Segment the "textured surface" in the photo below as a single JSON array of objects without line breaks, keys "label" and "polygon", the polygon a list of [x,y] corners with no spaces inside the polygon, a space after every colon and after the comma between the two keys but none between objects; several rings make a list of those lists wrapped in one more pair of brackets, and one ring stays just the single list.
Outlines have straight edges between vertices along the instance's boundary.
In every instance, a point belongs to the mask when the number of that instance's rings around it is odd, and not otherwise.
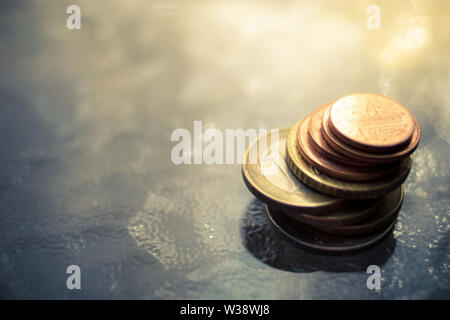
[{"label": "textured surface", "polygon": [[[77,32],[65,29],[65,1],[0,1],[0,297],[5,298],[203,298],[298,299],[347,298],[380,299],[450,298],[449,176],[450,108],[450,30],[448,1],[380,1],[382,23],[380,30],[368,30],[366,9],[373,1],[271,1],[132,1],[80,1],[83,28]],[[275,128],[289,126],[324,103],[351,92],[373,92],[390,96],[409,108],[422,126],[422,141],[414,156],[413,169],[405,185],[405,199],[394,233],[376,248],[356,255],[341,257],[322,256],[292,247],[277,236],[269,226],[262,206],[245,188],[238,165],[175,165],[170,161],[172,131],[177,128],[193,129],[193,120],[202,120],[205,128]],[[73,263],[82,267],[82,291],[67,290],[65,269]],[[381,290],[376,292],[366,289],[366,268],[373,263],[382,268]]]}]

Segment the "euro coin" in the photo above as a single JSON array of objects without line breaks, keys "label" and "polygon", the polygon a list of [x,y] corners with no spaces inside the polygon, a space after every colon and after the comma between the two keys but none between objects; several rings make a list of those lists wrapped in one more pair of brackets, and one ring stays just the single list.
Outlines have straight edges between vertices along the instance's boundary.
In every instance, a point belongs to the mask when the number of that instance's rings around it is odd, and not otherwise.
[{"label": "euro coin", "polygon": [[332,148],[339,153],[353,159],[367,163],[378,164],[387,164],[401,161],[414,152],[418,145],[420,140],[420,127],[418,121],[414,120],[415,124],[412,138],[407,146],[399,151],[390,153],[373,153],[362,151],[345,144],[337,138],[330,128],[329,121],[329,116],[330,108],[327,108],[324,113],[321,128],[323,137]]},{"label": "euro coin", "polygon": [[308,187],[298,180],[290,171],[286,163],[286,140],[289,129],[280,129],[277,136],[273,132],[261,137],[247,148],[242,165],[242,173],[244,182],[250,191],[259,199],[263,202],[275,207],[279,207],[288,212],[302,212],[312,214],[318,214],[332,210],[345,204],[345,200],[332,197],[322,194]]},{"label": "euro coin", "polygon": [[317,170],[301,157],[297,145],[297,133],[301,120],[290,129],[286,140],[287,156],[287,162],[289,167],[296,177],[311,188],[325,194],[339,198],[348,199],[367,199],[381,197],[400,186],[407,177],[411,169],[412,159],[409,157],[403,160],[398,170],[388,177],[378,181],[364,182],[357,182],[347,181],[331,177]]},{"label": "euro coin", "polygon": [[334,102],[330,109],[330,125],[333,132],[340,140],[358,149],[373,152],[385,152],[399,150],[408,144],[412,136],[415,124],[414,119],[408,110],[399,103],[390,98],[379,95],[366,93],[352,94],[341,98]]},{"label": "euro coin", "polygon": [[312,113],[309,127],[308,128],[308,134],[309,142],[317,152],[324,156],[326,156],[335,161],[356,166],[365,166],[368,165],[364,162],[357,160],[356,161],[351,158],[341,154],[336,151],[328,144],[323,136],[321,131],[322,123],[323,116],[325,111],[332,103],[328,103],[318,108],[315,112]]},{"label": "euro coin", "polygon": [[312,147],[307,138],[308,132],[308,127],[310,123],[310,115],[300,122],[297,133],[298,147],[303,159],[307,161],[311,165],[327,175],[344,180],[359,182],[363,182],[377,180],[393,173],[398,170],[398,165],[393,165],[386,167],[380,167],[376,168],[370,167],[355,167],[334,161],[326,156],[319,153]]}]

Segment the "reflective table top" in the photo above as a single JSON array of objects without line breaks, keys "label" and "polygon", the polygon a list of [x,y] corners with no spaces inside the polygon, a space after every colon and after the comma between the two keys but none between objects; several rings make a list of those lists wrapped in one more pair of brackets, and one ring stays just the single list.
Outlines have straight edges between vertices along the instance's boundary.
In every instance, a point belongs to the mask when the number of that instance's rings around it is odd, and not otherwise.
[{"label": "reflective table top", "polygon": [[[373,1],[214,1],[148,0],[112,1],[76,1],[81,11],[81,29],[67,29],[67,3],[59,1],[11,1],[0,2],[0,297],[8,299],[409,299],[450,298],[449,176],[450,108],[450,3],[446,1],[377,1],[379,11],[370,7]],[[349,256],[325,256],[297,248],[284,241],[270,226],[262,204],[244,187],[239,164],[174,164],[171,155],[177,143],[170,138],[176,129],[185,128],[193,135],[195,121],[202,121],[203,129],[237,129],[289,127],[322,104],[352,92],[372,92],[392,97],[407,107],[422,125],[422,139],[414,155],[412,170],[405,184],[405,199],[393,233],[375,248]],[[66,285],[68,265],[80,266],[82,290],[69,290]],[[369,290],[366,285],[368,265],[381,267],[381,290]]]}]

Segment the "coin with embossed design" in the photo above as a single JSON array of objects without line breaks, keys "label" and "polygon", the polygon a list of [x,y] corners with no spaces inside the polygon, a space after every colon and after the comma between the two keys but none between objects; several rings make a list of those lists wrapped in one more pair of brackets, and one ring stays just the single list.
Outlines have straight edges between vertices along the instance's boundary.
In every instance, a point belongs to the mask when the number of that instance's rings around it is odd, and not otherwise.
[{"label": "coin with embossed design", "polygon": [[278,207],[287,212],[302,212],[312,214],[319,214],[340,207],[346,203],[345,200],[336,198],[319,193],[305,185],[295,177],[289,169],[286,163],[286,140],[289,129],[280,129],[278,130],[273,130],[268,134],[261,137],[251,145],[250,145],[245,154],[242,165],[242,173],[244,181],[249,190],[260,200],[272,206]]},{"label": "coin with embossed design", "polygon": [[415,125],[414,118],[406,108],[396,101],[390,98],[375,94],[365,93],[353,94],[341,98],[334,102],[330,109],[329,123],[332,131],[342,141],[356,148],[367,151],[374,152],[386,152],[398,150],[408,145],[413,133]]},{"label": "coin with embossed design", "polygon": [[396,172],[389,176],[383,179],[369,182],[357,182],[347,181],[328,176],[315,168],[302,158],[298,150],[297,133],[300,123],[303,121],[301,120],[289,130],[288,136],[286,141],[287,155],[287,162],[289,167],[294,174],[298,178],[304,183],[310,187],[322,193],[341,198],[350,199],[367,199],[380,197],[400,186],[407,177],[410,171],[412,162],[411,157],[407,157],[401,164]]},{"label": "coin with embossed design", "polygon": [[321,130],[323,137],[326,141],[335,151],[352,159],[360,161],[364,163],[381,164],[386,164],[401,161],[414,152],[418,145],[420,140],[420,127],[418,122],[414,119],[415,125],[413,135],[407,146],[400,150],[388,153],[375,153],[367,152],[357,149],[346,144],[337,138],[330,128],[329,119],[330,107],[328,107],[323,114]]},{"label": "coin with embossed design", "polygon": [[345,180],[359,182],[366,182],[380,179],[389,175],[390,175],[398,170],[398,164],[388,165],[375,167],[371,166],[363,167],[356,167],[335,161],[327,156],[321,154],[314,149],[309,142],[308,137],[308,127],[310,123],[311,116],[307,116],[300,124],[298,129],[297,136],[299,150],[304,160],[322,172],[333,177]]}]

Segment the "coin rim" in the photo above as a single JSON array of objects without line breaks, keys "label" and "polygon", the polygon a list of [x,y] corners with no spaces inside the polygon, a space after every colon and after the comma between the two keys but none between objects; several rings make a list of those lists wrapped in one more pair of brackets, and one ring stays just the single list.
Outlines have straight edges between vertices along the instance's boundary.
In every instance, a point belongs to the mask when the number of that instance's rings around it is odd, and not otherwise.
[{"label": "coin rim", "polygon": [[[357,159],[352,158],[335,150],[326,140],[323,136],[322,129],[322,119],[326,109],[331,106],[334,101],[322,105],[310,114],[310,124],[308,130],[308,138],[311,145],[320,155],[326,156],[335,161],[344,164],[348,164],[359,167],[364,166],[373,165],[373,163],[366,163]],[[314,119],[319,118],[320,116],[320,126],[318,134],[323,138],[323,142],[326,146],[322,146],[320,142],[315,139],[315,135],[313,127]]]},{"label": "coin rim", "polygon": [[321,252],[338,253],[352,253],[361,251],[373,247],[387,237],[394,228],[396,223],[396,219],[387,227],[382,231],[380,231],[379,235],[369,241],[360,243],[356,245],[345,247],[340,247],[336,246],[330,247],[325,245],[315,244],[310,242],[306,242],[299,239],[295,237],[288,232],[277,223],[272,216],[269,206],[266,203],[265,210],[269,220],[278,232],[279,232],[290,240],[304,248],[311,249]]},{"label": "coin rim", "polygon": [[[366,93],[355,93],[343,96],[335,101],[333,103],[330,107],[330,113],[329,120],[330,128],[333,132],[340,140],[353,147],[364,151],[373,152],[387,152],[392,151],[399,150],[408,145],[413,135],[415,127],[415,119],[408,109],[400,103],[393,99],[379,94],[371,93]],[[344,134],[335,124],[332,119],[332,111],[335,104],[342,99],[353,96],[374,96],[389,100],[398,105],[408,114],[410,119],[412,123],[411,129],[407,138],[399,142],[394,144],[384,145],[379,145],[368,142],[364,143],[350,137]]]},{"label": "coin rim", "polygon": [[[334,226],[324,226],[326,225],[318,226],[314,225],[314,227],[323,232],[337,235],[342,236],[353,236],[367,234],[375,232],[381,229],[392,221],[396,219],[401,209],[404,199],[404,189],[403,185],[399,187],[400,191],[400,195],[392,209],[389,210],[389,212],[378,219],[372,222],[368,223],[363,222],[359,224],[350,225]],[[369,220],[376,215],[376,213],[367,219]],[[391,192],[396,192],[397,188],[396,190]]]},{"label": "coin rim", "polygon": [[[319,118],[319,114],[323,109],[324,111],[335,102],[329,102],[323,105],[322,105],[310,114],[310,124],[308,128],[308,136],[310,143],[320,154],[325,155],[334,160],[338,162],[352,162],[352,159],[338,152],[332,148],[325,141],[323,142],[327,144],[328,150],[323,147],[314,137],[314,132],[313,127],[314,119]],[[323,114],[320,118],[320,126],[321,128]],[[319,127],[319,134],[322,135],[321,130]]]},{"label": "coin rim", "polygon": [[412,155],[405,159],[401,168],[396,176],[393,176],[397,179],[379,181],[364,183],[345,181],[327,176],[311,166],[302,158],[297,148],[296,133],[301,120],[290,129],[286,142],[287,154],[287,160],[288,166],[297,178],[311,188],[319,192],[336,197],[347,199],[369,199],[383,196],[401,185],[407,178],[411,169],[412,161]]},{"label": "coin rim", "polygon": [[[354,159],[374,164],[385,164],[400,161],[410,155],[415,151],[419,144],[421,136],[421,129],[418,122],[415,118],[415,130],[417,130],[417,137],[413,141],[412,145],[408,145],[405,149],[393,153],[379,154],[362,151],[346,144],[337,138],[331,130],[328,124],[330,108],[329,106],[324,113],[322,124],[322,134],[324,138],[335,151]],[[416,131],[413,131],[413,137],[414,137]]]},{"label": "coin rim", "polygon": [[[290,212],[307,212],[313,214],[319,214],[334,209],[339,208],[344,205],[347,201],[343,199],[335,198],[325,194],[321,193],[324,197],[328,197],[331,199],[323,204],[325,205],[317,206],[301,206],[295,203],[281,199],[275,195],[271,195],[256,183],[248,167],[249,166],[258,164],[248,164],[249,153],[256,143],[257,144],[261,137],[259,137],[248,147],[245,153],[241,167],[241,171],[244,182],[247,187],[252,194],[261,201]],[[281,128],[278,129],[280,133],[286,131],[286,142],[287,144],[287,139],[290,128]],[[284,192],[285,191],[275,186],[272,186]],[[315,192],[318,190],[311,189]],[[267,135],[271,135],[270,131]],[[258,162],[259,160],[259,152],[258,154]],[[287,153],[285,158],[288,158]],[[308,188],[311,188],[307,185]]]},{"label": "coin rim", "polygon": [[[310,144],[309,146],[313,154],[315,150],[318,154],[318,156],[311,154],[306,147],[309,142],[307,137],[303,138],[302,131],[304,126],[309,126],[311,122],[311,114],[302,119],[299,125],[297,133],[297,146],[302,158],[312,166],[327,175],[339,179],[356,182],[362,182],[380,180],[396,171],[398,169],[396,164],[390,167],[384,168],[375,171],[375,167],[366,166],[372,169],[372,173],[370,170],[364,170],[364,167],[359,167],[353,168],[347,164],[342,164],[341,162],[335,161],[324,156],[319,153]],[[321,162],[323,159],[328,161],[330,166],[329,168],[325,163]]]},{"label": "coin rim", "polygon": [[[376,213],[379,208],[381,204],[382,197],[380,198],[374,198],[378,200],[368,207],[364,208],[357,212],[349,213],[343,217],[331,217],[326,215],[312,215],[305,213],[300,213],[296,214],[287,212],[283,212],[288,215],[292,218],[306,224],[313,226],[319,226],[317,227],[334,225],[339,226],[343,226],[351,224],[355,224],[363,221],[369,218]],[[354,200],[357,201],[369,201],[374,199],[369,199],[367,200]],[[353,204],[351,202],[347,205],[351,206]]]}]

